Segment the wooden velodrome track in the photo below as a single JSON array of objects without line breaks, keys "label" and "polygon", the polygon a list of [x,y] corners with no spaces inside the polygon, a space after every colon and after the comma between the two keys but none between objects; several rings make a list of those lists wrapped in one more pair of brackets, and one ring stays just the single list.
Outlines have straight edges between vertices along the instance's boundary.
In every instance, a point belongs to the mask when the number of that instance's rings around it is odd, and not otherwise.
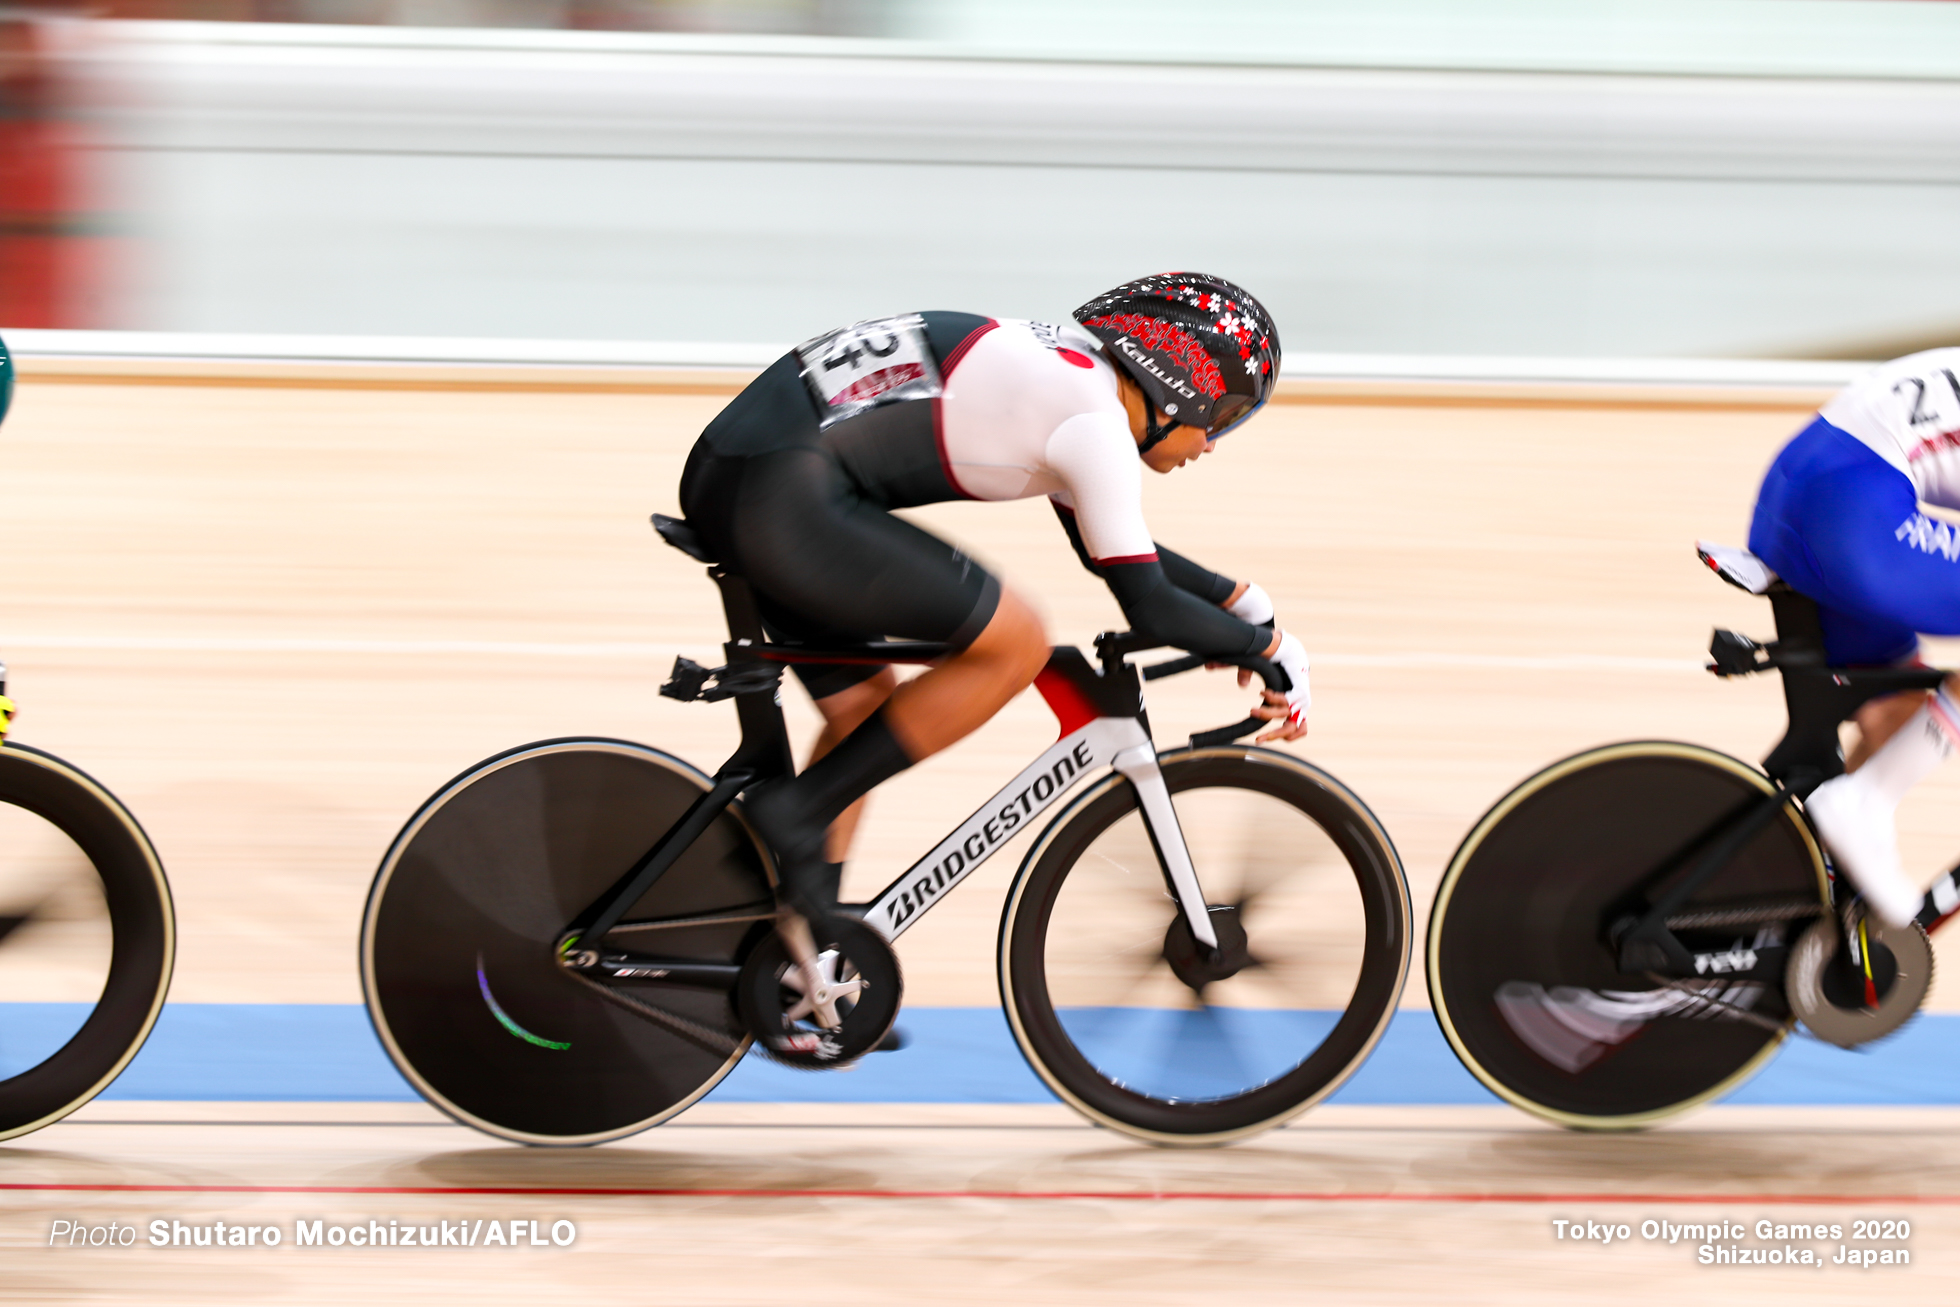
[{"label": "wooden velodrome track", "polygon": [[[414,1105],[101,1103],[0,1153],[0,1299],[238,1302],[529,1301],[570,1292],[657,1303],[952,1302],[1608,1301],[1682,1291],[1781,1301],[1869,1293],[1950,1302],[1960,1276],[1960,1113],[1938,1110],[1716,1108],[1644,1136],[1588,1137],[1551,1131],[1505,1108],[1321,1108],[1290,1128],[1220,1152],[1158,1152],[1088,1129],[1060,1107],[708,1105],[627,1143],[573,1153],[503,1147]],[[175,887],[181,935],[174,1001],[357,1003],[356,928],[376,860],[404,817],[437,785],[476,758],[529,738],[595,733],[653,742],[711,767],[733,742],[733,712],[655,696],[674,651],[706,656],[722,637],[714,593],[694,563],[656,543],[645,516],[668,509],[684,452],[731,387],[713,376],[30,367],[2,437],[0,645],[24,710],[15,737],[75,759],[117,791],[153,832]],[[1209,460],[1146,488],[1156,534],[1228,573],[1261,581],[1316,657],[1314,731],[1301,750],[1371,802],[1405,857],[1420,921],[1455,840],[1504,789],[1552,757],[1613,738],[1682,737],[1758,758],[1781,725],[1774,682],[1719,683],[1695,670],[1713,624],[1769,634],[1767,606],[1722,586],[1695,563],[1695,537],[1741,542],[1757,475],[1819,394],[1300,386]],[[572,1249],[196,1249],[47,1249],[52,1220],[144,1222],[575,1220]],[[1743,1221],[1909,1217],[1914,1264],[1906,1271],[1697,1266],[1691,1240],[1598,1246],[1554,1239],[1552,1219]],[[1053,721],[1031,695],[966,744],[896,780],[876,798],[848,889],[880,885],[1053,736]],[[1119,618],[1102,587],[1076,567],[1045,506],[950,504],[919,513],[1034,597],[1058,641],[1083,641]],[[999,898],[1020,856],[1011,849],[901,942],[911,1003],[989,1005]],[[1237,718],[1245,704],[1223,678],[1186,677],[1151,694],[1159,739]],[[1915,793],[1903,816],[1905,851],[1928,874],[1955,852],[1955,769]],[[1404,1003],[1425,1004],[1419,961]]]}]

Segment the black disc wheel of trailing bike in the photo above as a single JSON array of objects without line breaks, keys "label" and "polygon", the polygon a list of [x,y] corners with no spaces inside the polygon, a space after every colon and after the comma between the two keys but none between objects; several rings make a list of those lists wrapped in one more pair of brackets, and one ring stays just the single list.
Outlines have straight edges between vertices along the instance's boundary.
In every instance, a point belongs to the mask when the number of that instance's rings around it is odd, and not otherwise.
[{"label": "black disc wheel of trailing bike", "polygon": [[733,1069],[750,1042],[732,1004],[736,973],[749,948],[768,933],[775,906],[763,851],[736,806],[721,814],[600,942],[603,949],[697,965],[683,982],[654,965],[638,977],[575,971],[560,963],[560,935],[571,921],[631,869],[712,783],[698,769],[655,749],[612,739],[563,739],[522,746],[481,762],[445,786],[410,819],[384,856],[370,893],[362,933],[362,975],[370,1017],[395,1066],[429,1101],[457,1119],[500,1137],[532,1144],[582,1145],[615,1139],[662,1122],[700,1098]]},{"label": "black disc wheel of trailing bike", "polygon": [[1274,1126],[1323,1099],[1355,1071],[1380,1039],[1396,1007],[1411,956],[1411,910],[1402,868],[1385,831],[1359,799],[1326,773],[1285,754],[1243,745],[1169,751],[1159,761],[1221,947],[1201,947],[1168,886],[1132,785],[1119,774],[1105,778],[1072,803],[1037,839],[1009,892],[1002,925],[999,972],[1009,1025],[1031,1066],[1057,1095],[1100,1124],[1157,1144],[1192,1146],[1220,1144]]},{"label": "black disc wheel of trailing bike", "polygon": [[75,767],[27,745],[0,744],[0,992],[7,996],[0,1023],[0,1139],[12,1138],[55,1122],[94,1098],[121,1073],[142,1047],[162,1010],[173,967],[175,935],[170,891],[158,856],[138,822],[107,789]]},{"label": "black disc wheel of trailing bike", "polygon": [[[1767,1064],[1793,1023],[1780,984],[1710,975],[1689,980],[1621,972],[1610,928],[1657,897],[1737,820],[1777,792],[1764,773],[1734,758],[1686,743],[1638,742],[1595,749],[1560,761],[1523,782],[1479,819],[1446,868],[1431,916],[1427,947],[1429,987],[1438,1022],[1464,1065],[1495,1093],[1529,1112],[1572,1128],[1634,1129],[1728,1093]],[[1805,819],[1787,804],[1673,914],[1677,937],[1691,952],[1749,963],[1758,949],[1787,947],[1827,907],[1828,883],[1822,853]]]}]

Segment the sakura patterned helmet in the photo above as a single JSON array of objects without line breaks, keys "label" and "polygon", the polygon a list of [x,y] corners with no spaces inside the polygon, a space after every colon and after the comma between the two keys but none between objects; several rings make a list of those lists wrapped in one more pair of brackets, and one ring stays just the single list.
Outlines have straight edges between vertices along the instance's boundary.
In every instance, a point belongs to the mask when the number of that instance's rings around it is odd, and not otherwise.
[{"label": "sakura patterned helmet", "polygon": [[1281,356],[1276,328],[1261,304],[1242,288],[1221,278],[1187,271],[1143,277],[1104,293],[1074,311],[1075,320],[1104,343],[1106,355],[1131,378],[1169,421],[1149,428],[1144,449],[1156,444],[1175,424],[1199,427],[1215,438],[1246,420],[1274,392]]}]

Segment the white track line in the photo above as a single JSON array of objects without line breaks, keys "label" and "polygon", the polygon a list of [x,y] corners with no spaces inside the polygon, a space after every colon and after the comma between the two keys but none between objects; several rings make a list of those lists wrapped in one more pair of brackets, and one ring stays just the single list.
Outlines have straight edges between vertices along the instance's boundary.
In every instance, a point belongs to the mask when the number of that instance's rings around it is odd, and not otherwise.
[{"label": "white track line", "polygon": [[[518,339],[18,329],[8,331],[6,341],[20,359],[228,362],[283,364],[473,365],[758,370],[781,356],[791,343]],[[1286,380],[1695,387],[1837,389],[1873,366],[1870,362],[1743,359],[1619,358],[1319,353],[1289,352],[1280,376]]]},{"label": "white track line", "polygon": [[[286,654],[510,656],[575,659],[666,659],[678,655],[699,658],[720,656],[718,647],[629,642],[589,642],[581,643],[456,640],[363,640],[296,638],[39,635],[0,635],[0,656],[13,651],[73,651]],[[1394,669],[1512,670],[1650,674],[1703,671],[1704,660],[1581,654],[1554,655],[1458,654],[1436,651],[1385,653],[1316,653],[1312,659],[1317,666]]]}]

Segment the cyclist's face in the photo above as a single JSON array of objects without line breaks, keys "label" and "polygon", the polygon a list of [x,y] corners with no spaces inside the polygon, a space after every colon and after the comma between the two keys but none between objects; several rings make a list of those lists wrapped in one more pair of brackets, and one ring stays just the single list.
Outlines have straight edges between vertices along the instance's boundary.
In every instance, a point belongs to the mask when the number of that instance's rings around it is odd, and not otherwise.
[{"label": "cyclist's face", "polygon": [[1155,472],[1167,473],[1210,452],[1216,443],[1200,428],[1180,425],[1176,427],[1160,442],[1142,454],[1142,461]]},{"label": "cyclist's face", "polygon": [[[1199,428],[1178,425],[1161,442],[1142,454],[1142,461],[1155,472],[1166,473],[1211,451],[1215,441]],[[1164,415],[1152,411],[1140,388],[1119,370],[1116,374],[1119,393],[1126,409],[1133,437],[1141,444],[1151,419],[1163,420]]]}]

